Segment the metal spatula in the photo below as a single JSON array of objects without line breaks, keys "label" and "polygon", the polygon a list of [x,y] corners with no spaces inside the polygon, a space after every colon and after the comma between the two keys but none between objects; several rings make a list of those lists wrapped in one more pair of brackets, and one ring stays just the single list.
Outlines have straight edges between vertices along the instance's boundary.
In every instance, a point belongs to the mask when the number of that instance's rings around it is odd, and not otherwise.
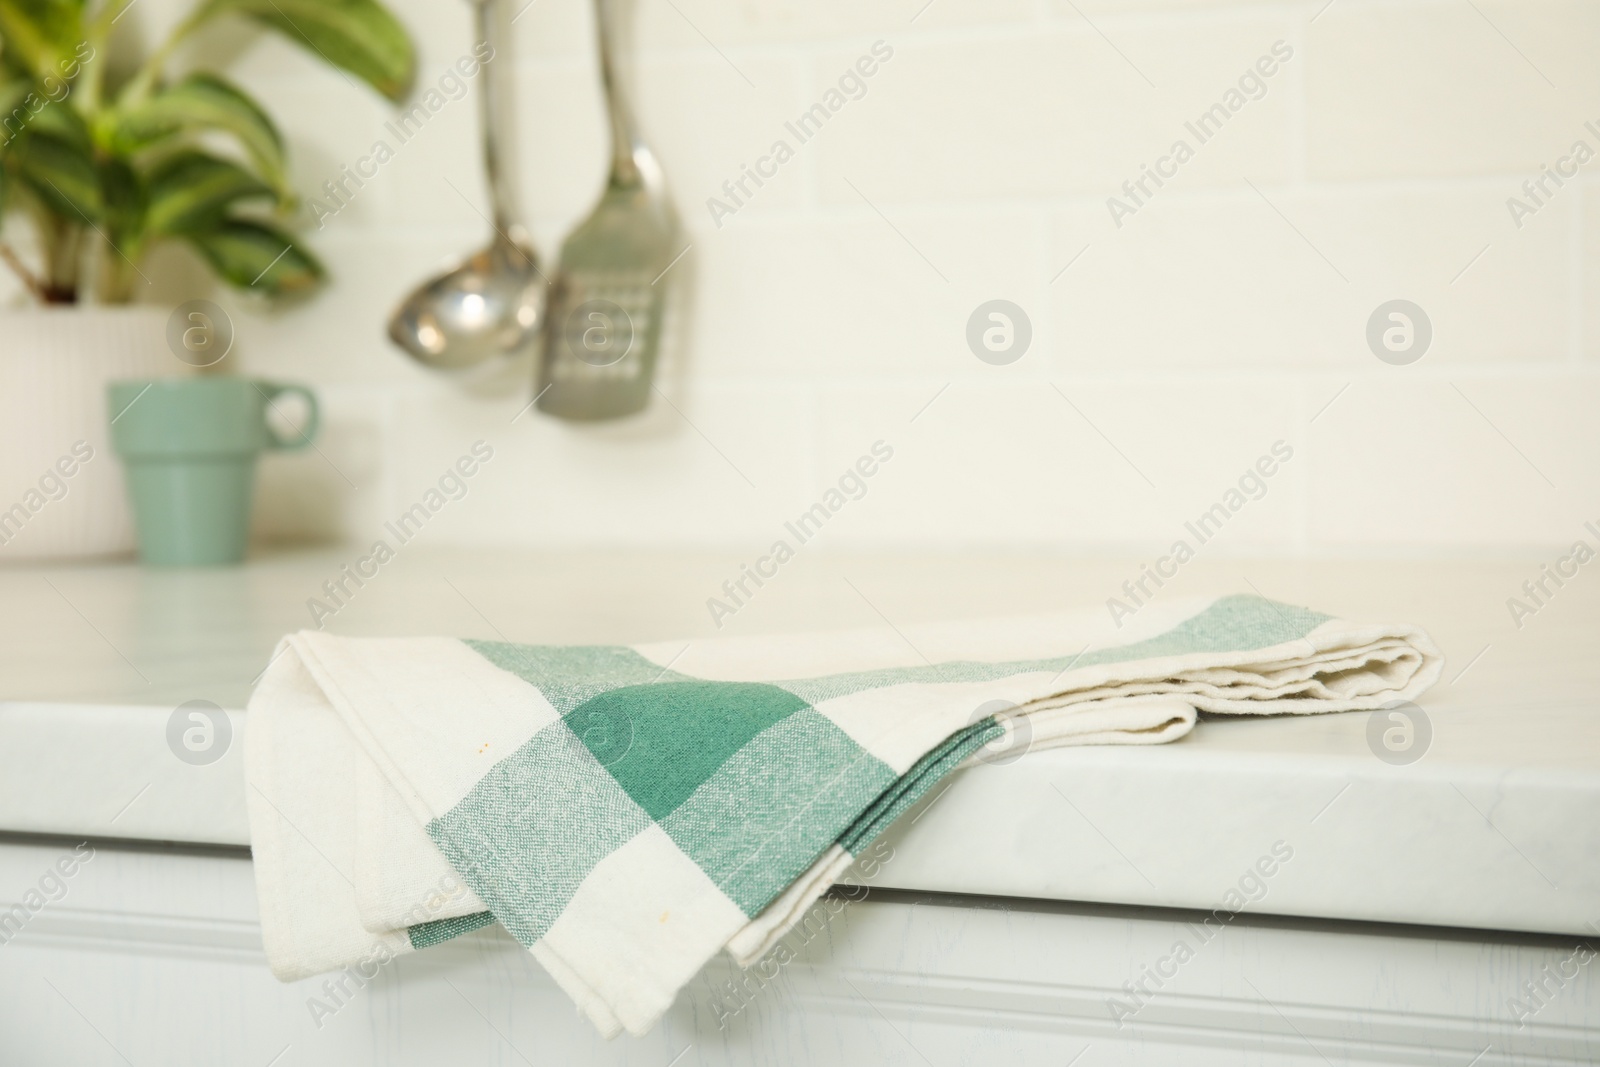
[{"label": "metal spatula", "polygon": [[567,419],[594,420],[619,417],[642,410],[648,401],[659,345],[668,280],[663,275],[678,253],[679,229],[676,214],[666,194],[660,164],[639,137],[619,76],[616,52],[619,8],[632,0],[595,0],[601,78],[611,127],[612,158],[606,186],[595,208],[566,238],[548,298],[542,342],[537,405],[544,412]]}]

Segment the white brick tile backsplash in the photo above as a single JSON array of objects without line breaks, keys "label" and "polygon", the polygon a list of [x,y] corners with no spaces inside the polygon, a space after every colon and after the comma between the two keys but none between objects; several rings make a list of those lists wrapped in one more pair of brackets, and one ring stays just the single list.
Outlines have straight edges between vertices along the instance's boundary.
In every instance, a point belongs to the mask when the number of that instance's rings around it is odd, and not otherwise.
[{"label": "white brick tile backsplash", "polygon": [[[966,322],[978,303],[1001,296],[1026,304],[1019,294],[1037,286],[1042,269],[1037,254],[1036,227],[1029,211],[937,214],[889,208],[887,221],[866,206],[819,222],[769,222],[740,216],[719,229],[696,231],[697,301],[692,358],[695,374],[796,379],[894,374],[985,377],[999,369],[978,361],[966,343]],[[1049,341],[1036,330],[1032,349],[1009,371],[1028,373],[1041,362]]]},{"label": "white brick tile backsplash", "polygon": [[1600,189],[1583,189],[1579,209],[1582,218],[1581,233],[1575,240],[1578,250],[1582,298],[1578,313],[1578,331],[1584,340],[1583,356],[1591,362],[1600,362]]},{"label": "white brick tile backsplash", "polygon": [[259,461],[252,533],[259,540],[279,542],[323,542],[345,538],[363,539],[382,522],[386,479],[394,475],[388,464],[389,442],[392,438],[390,399],[381,388],[359,386],[325,386],[317,390],[322,426],[313,448],[267,454]]},{"label": "white brick tile backsplash", "polygon": [[[1249,92],[1260,96],[1241,105],[1204,144],[1184,127],[1218,103],[1275,41],[1290,36],[1286,22],[1255,18],[1177,29],[1140,26],[1123,30],[1114,46],[1086,25],[975,39],[902,43],[872,79],[866,97],[840,110],[819,135],[824,195],[833,203],[853,200],[850,181],[881,201],[962,200],[1015,196],[1048,197],[1071,193],[1108,197],[1187,137],[1195,151],[1173,181],[1181,187],[1236,179],[1241,172],[1274,181],[1288,172],[1286,116],[1293,60]],[[818,95],[860,52],[834,51],[818,62]]]},{"label": "white brick tile backsplash", "polygon": [[1377,177],[1429,177],[1510,172],[1529,177],[1584,135],[1583,121],[1600,117],[1600,76],[1593,62],[1594,43],[1600,30],[1600,7],[1577,0],[1481,0],[1475,3],[1340,3],[1328,9],[1307,32],[1307,125],[1311,176],[1337,180]]},{"label": "white brick tile backsplash", "polygon": [[508,0],[506,17],[511,28],[510,51],[519,61],[548,58],[571,62],[575,57],[586,56],[594,51],[592,3],[553,3],[541,0]]},{"label": "white brick tile backsplash", "polygon": [[[782,121],[799,106],[801,74],[798,61],[755,58],[746,65],[761,74],[766,88],[760,92],[719,84],[725,69],[718,59],[677,55],[643,60],[636,75],[638,119],[643,136],[663,165],[673,197],[690,224],[709,219],[705,201],[714,195],[730,205],[722,183],[741,180],[744,167],[753,166],[782,131]],[[562,235],[592,207],[602,188],[609,159],[609,140],[595,67],[587,61],[577,64],[525,65],[516,72],[516,138],[511,148],[519,162],[521,199],[552,259]],[[745,188],[755,193],[736,208],[739,214],[760,214],[800,206],[804,164],[792,163],[758,188],[745,178]],[[466,158],[474,189],[480,186],[476,149],[467,149]]]},{"label": "white brick tile backsplash", "polygon": [[[1045,196],[1071,191],[1098,191],[1114,186],[1134,158],[1168,138],[1172,123],[1136,105],[1153,94],[1136,73],[1089,30],[1055,30],[1002,39],[983,38],[970,42],[902,43],[874,77],[868,95],[832,119],[819,136],[824,197],[845,204],[855,197],[851,182],[879,202],[988,199],[1007,196]],[[834,51],[818,78],[830,78],[856,58],[855,52]],[[1081,104],[1096,97],[1126,100],[1132,105],[1110,110]]]},{"label": "white brick tile backsplash", "polygon": [[[880,437],[896,449],[865,500],[841,515],[828,537],[864,543],[1014,544],[1085,550],[1121,543],[1164,549],[1184,533],[1184,524],[1224,497],[1245,470],[1280,439],[1294,449],[1301,415],[1299,386],[1237,383],[1085,382],[1064,378],[1003,383],[956,382],[924,408],[939,387],[938,382],[892,387],[838,389],[825,393],[820,406],[822,457],[819,485],[831,481]],[[1266,492],[1239,509],[1207,551],[1289,550],[1298,533],[1304,497],[1303,466],[1291,459],[1266,482]]]},{"label": "white brick tile backsplash", "polygon": [[508,151],[514,154],[520,205],[541,242],[539,250],[547,259],[555,259],[560,237],[592,206],[602,187],[606,172],[608,137],[596,74],[592,64],[577,65],[524,65],[515,74],[514,136]]},{"label": "white brick tile backsplash", "polygon": [[[1289,370],[1335,365],[1354,352],[1364,320],[1346,282],[1257,194],[1243,185],[1234,190],[1152,202],[1116,231],[1099,205],[1063,212],[1056,221],[1055,259],[1064,263],[1082,251],[1082,257],[1050,287],[1054,325],[1062,346],[1056,354],[1060,366],[1102,372],[1123,368],[1247,367]],[[1300,200],[1274,188],[1268,194],[1291,219],[1305,214]],[[1324,245],[1329,237],[1302,218],[1299,226]]]},{"label": "white brick tile backsplash", "polygon": [[429,524],[426,535],[446,543],[671,546],[744,543],[764,538],[781,506],[803,481],[810,450],[809,400],[804,392],[768,386],[702,386],[667,403],[657,396],[644,416],[623,424],[572,426],[527,413],[511,422],[527,399],[482,401],[412,389],[398,399],[390,461],[398,472],[388,510],[397,512],[410,506],[454,459],[481,438],[495,448],[495,459],[480,473],[462,506],[446,508]]},{"label": "white brick tile backsplash", "polygon": [[[395,153],[351,202],[353,208],[367,198],[381,201],[386,219],[403,219],[407,228],[446,226],[477,229],[487,238],[489,209],[477,132],[479,98],[487,72],[481,71],[458,100],[442,93],[432,99],[440,106],[429,116],[402,108],[388,109],[362,148],[362,156],[372,150],[372,142],[379,139]],[[423,76],[435,88],[445,73],[454,72],[448,63],[441,63],[437,71]],[[328,229],[343,221],[342,216],[327,223]],[[507,87],[515,87],[515,78],[506,77]]]},{"label": "white brick tile backsplash", "polygon": [[1482,549],[1494,546],[1568,544],[1582,534],[1581,523],[1600,518],[1600,423],[1592,416],[1600,397],[1600,379],[1592,372],[1556,372],[1526,379],[1485,376],[1367,379],[1358,382],[1312,426],[1310,531],[1313,548],[1348,549],[1355,546]]},{"label": "white brick tile backsplash", "polygon": [[1059,213],[1055,222],[1054,260],[1064,263],[1088,245],[1081,259],[1051,287],[1062,365],[1087,368],[1228,366],[1288,370],[1313,366],[1367,371],[1378,365],[1365,340],[1366,321],[1379,304],[1399,297],[1417,302],[1432,318],[1435,340],[1425,357],[1431,363],[1548,363],[1568,356],[1569,213],[1552,209],[1515,230],[1505,215],[1496,183],[1468,187],[1302,192],[1268,185],[1155,200],[1116,229],[1103,211],[1083,207]]},{"label": "white brick tile backsplash", "polygon": [[[1081,17],[1080,13],[1092,13],[1098,16],[1148,12],[1177,13],[1206,13],[1216,10],[1229,11],[1240,8],[1277,3],[1279,0],[1050,0],[1052,8],[1063,18]],[[1316,8],[1312,7],[1309,13],[1314,13]]]},{"label": "white brick tile backsplash", "polygon": [[[712,195],[726,199],[723,182],[738,182],[782,133],[782,122],[801,107],[802,63],[791,59],[749,58],[741,66],[759,80],[759,91],[728,80],[728,70],[715,55],[708,57],[646,59],[639,64],[639,119],[645,138],[659,157],[683,210],[705,215],[704,201]],[[776,176],[758,187],[748,178],[743,187],[754,194],[747,199],[747,209],[754,213],[797,206],[802,200],[798,168],[791,164],[779,168]]]},{"label": "white brick tile backsplash", "polygon": [[[235,317],[238,370],[319,386],[327,418],[319,449],[263,462],[256,532],[263,540],[370,539],[479,437],[497,456],[421,535],[438,543],[763,548],[880,438],[896,453],[818,537],[827,548],[954,545],[1161,553],[1280,439],[1296,452],[1203,550],[1217,554],[1477,550],[1568,543],[1600,506],[1600,162],[1527,191],[1582,138],[1600,160],[1600,6],[1576,0],[1339,0],[1331,5],[1263,0],[640,0],[631,55],[640,124],[662,162],[692,249],[671,275],[682,314],[670,320],[662,389],[643,418],[609,426],[570,426],[522,409],[533,393],[528,360],[505,368],[502,392],[423,371],[385,340],[384,319],[404,292],[487,237],[475,94],[448,103],[320,230],[308,222],[323,181],[368,152],[398,110],[283,39],[236,21],[209,31],[174,62],[212,65],[257,93],[285,130],[307,241],[333,273],[316,300],[277,309],[215,287],[188,252],[163,251],[151,303],[209,296]],[[588,0],[509,0],[512,38],[502,52],[522,213],[552,268],[561,237],[595,200],[605,175],[606,139]],[[460,2],[393,0],[419,44],[418,93],[471,48],[470,9]],[[1373,309],[1396,297],[1418,302],[1433,323],[1432,347],[1410,367],[1380,363],[1365,340]],[[1032,321],[1028,354],[1008,367],[980,362],[965,340],[969,316],[991,298],[1016,302]],[[894,54],[804,142],[789,127],[880,39]],[[1188,127],[1282,39],[1292,54],[1203,142]],[[185,0],[145,0],[128,13],[127,31],[148,41],[187,10]],[[795,152],[763,185],[725,191],[782,138]],[[1183,138],[1194,154],[1134,196],[1126,190]]]},{"label": "white brick tile backsplash", "polygon": [[726,50],[741,45],[780,46],[852,38],[903,36],[944,29],[984,32],[987,27],[1027,25],[1036,20],[1035,0],[916,0],[780,0],[640,0],[636,36],[650,47],[701,50],[714,55],[713,48]]},{"label": "white brick tile backsplash", "polygon": [[1539,364],[1570,358],[1566,309],[1573,298],[1569,253],[1572,230],[1567,206],[1554,207],[1516,229],[1504,209],[1500,182],[1434,189],[1409,187],[1403,190],[1306,197],[1302,227],[1350,279],[1350,298],[1357,316],[1351,348],[1359,358],[1371,357],[1362,336],[1369,314],[1379,304],[1399,297],[1421,305],[1433,321],[1433,343],[1424,357],[1430,366],[1466,363]]}]

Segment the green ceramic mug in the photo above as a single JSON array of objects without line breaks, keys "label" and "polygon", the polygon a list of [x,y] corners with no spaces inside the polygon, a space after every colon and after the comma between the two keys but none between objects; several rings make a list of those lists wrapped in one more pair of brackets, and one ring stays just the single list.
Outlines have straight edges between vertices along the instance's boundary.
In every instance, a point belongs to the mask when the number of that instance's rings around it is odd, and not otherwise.
[{"label": "green ceramic mug", "polygon": [[[320,421],[315,396],[304,386],[224,376],[117,381],[108,385],[112,440],[123,461],[134,512],[141,557],[148,565],[197,566],[238,563],[243,559],[247,543],[256,458],[262,450],[295,450],[310,445]],[[305,425],[291,437],[279,437],[267,420],[268,409],[283,393],[303,397],[307,407]]]}]

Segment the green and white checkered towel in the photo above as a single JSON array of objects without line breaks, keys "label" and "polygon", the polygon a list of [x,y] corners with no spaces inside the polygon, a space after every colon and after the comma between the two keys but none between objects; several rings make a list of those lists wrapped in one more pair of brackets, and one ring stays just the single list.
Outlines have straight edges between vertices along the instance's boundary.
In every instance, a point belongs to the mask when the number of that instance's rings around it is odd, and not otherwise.
[{"label": "green and white checkered towel", "polygon": [[747,965],[781,937],[866,845],[950,771],[987,744],[1165,743],[1190,731],[1197,712],[1268,714],[1372,709],[1416,696],[1437,680],[1443,660],[1426,633],[1405,625],[1359,625],[1256,597],[1235,596],[1202,603],[1150,604],[1116,630],[1103,612],[806,636],[719,639],[634,647],[548,647],[444,638],[348,639],[310,631],[286,637],[249,705],[246,759],[252,838],[265,944],[275,974],[288,981],[346,967],[367,978],[391,957],[496,921],[528,948],[604,1034],[647,1032],[696,972],[723,947]]}]

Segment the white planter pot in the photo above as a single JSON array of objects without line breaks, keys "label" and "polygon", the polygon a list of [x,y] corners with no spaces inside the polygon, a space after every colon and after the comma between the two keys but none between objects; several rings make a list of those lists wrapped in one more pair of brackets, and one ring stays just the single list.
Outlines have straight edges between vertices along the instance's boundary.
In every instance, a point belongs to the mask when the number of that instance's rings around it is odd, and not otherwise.
[{"label": "white planter pot", "polygon": [[168,311],[158,308],[83,307],[0,312],[0,564],[7,560],[104,556],[132,552],[136,541],[120,463],[109,444],[106,385],[114,379],[175,376],[189,369],[168,350],[165,334]]}]

